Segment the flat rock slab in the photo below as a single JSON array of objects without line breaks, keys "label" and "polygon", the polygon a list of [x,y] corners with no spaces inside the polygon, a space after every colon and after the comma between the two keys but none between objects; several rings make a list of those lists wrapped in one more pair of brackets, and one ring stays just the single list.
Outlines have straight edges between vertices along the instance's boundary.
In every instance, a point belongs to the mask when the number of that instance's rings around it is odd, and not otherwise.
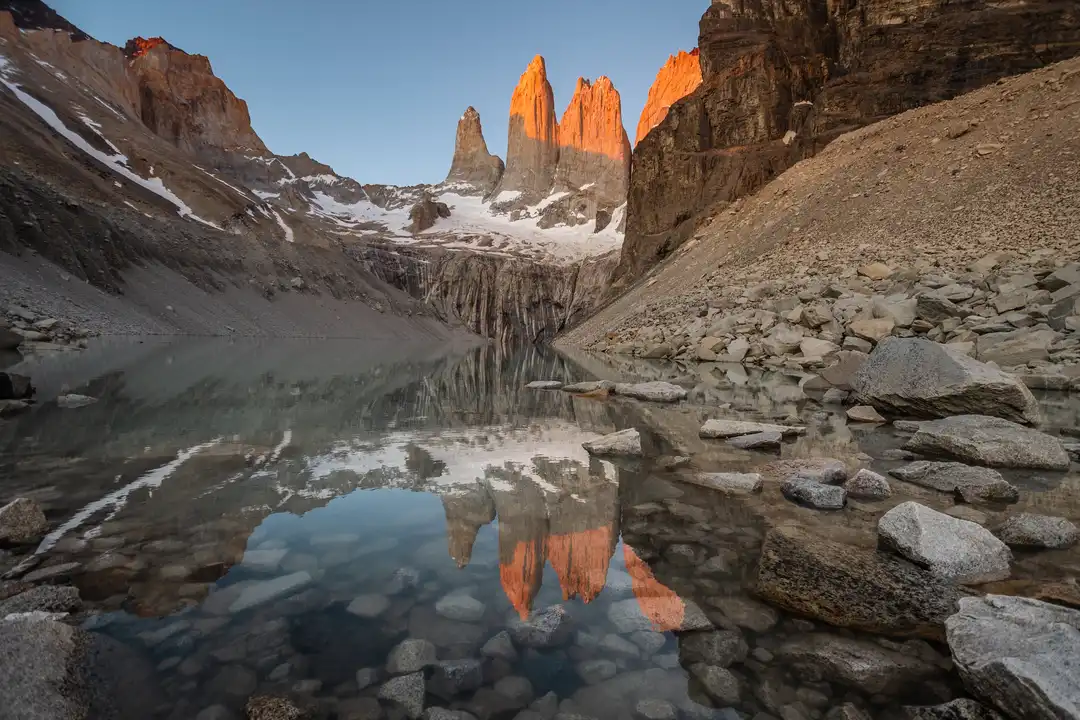
[{"label": "flat rock slab", "polygon": [[706,422],[699,431],[700,437],[708,439],[727,439],[750,435],[755,435],[763,433],[777,433],[786,438],[799,436],[805,434],[807,428],[799,426],[786,426],[748,421],[714,419]]},{"label": "flat rock slab", "polygon": [[246,587],[236,600],[229,607],[229,611],[233,613],[239,612],[294,594],[310,584],[313,580],[312,576],[306,571],[296,573],[257,583]]},{"label": "flat rock slab", "polygon": [[950,493],[957,493],[967,502],[995,502],[1016,503],[1019,498],[1019,492],[1017,488],[1005,480],[1001,473],[991,468],[972,466],[954,462],[917,461],[905,466],[891,470],[890,474],[899,479],[919,486]]},{"label": "flat rock slab", "polygon": [[526,389],[547,390],[558,390],[563,388],[563,383],[559,381],[533,381],[526,385]]},{"label": "flat rock slab", "polygon": [[781,491],[785,498],[798,504],[817,509],[828,510],[838,510],[843,508],[847,501],[847,493],[842,487],[820,483],[816,479],[794,476],[784,481],[781,485]]},{"label": "flat rock slab", "polygon": [[560,390],[570,393],[582,394],[600,391],[612,391],[616,388],[616,383],[609,381],[588,381],[584,382],[565,385]]},{"label": "flat rock slab", "polygon": [[639,457],[643,454],[640,435],[636,429],[631,428],[607,435],[597,439],[583,443],[582,447],[592,455],[603,456],[616,456]]},{"label": "flat rock slab", "polygon": [[914,502],[907,502],[895,507],[878,520],[879,539],[886,546],[933,573],[957,582],[974,584],[1006,579],[1011,573],[1012,554],[1008,547],[982,526],[941,513]]},{"label": "flat rock slab", "polygon": [[735,437],[728,440],[728,443],[734,447],[747,450],[777,450],[781,447],[783,436],[781,432],[775,431],[766,431],[759,433]]},{"label": "flat rock slab", "polygon": [[809,681],[821,679],[872,694],[898,693],[940,674],[941,670],[935,665],[913,656],[890,650],[872,642],[822,633],[815,633],[799,636],[781,645],[775,655],[792,666],[796,674]]},{"label": "flat rock slab", "polygon": [[922,338],[887,338],[881,342],[851,380],[851,385],[860,398],[887,414],[937,418],[970,413],[995,416],[1024,424],[1036,424],[1041,420],[1038,405],[1030,390],[1018,379],[993,367],[951,350],[947,346]]},{"label": "flat rock slab", "polygon": [[754,587],[755,594],[777,607],[840,627],[899,637],[918,637],[939,641],[944,639],[946,618],[955,613],[960,592],[954,584],[887,553],[836,542],[794,528],[775,528],[768,533],[763,544]]},{"label": "flat rock slab", "polygon": [[618,395],[629,397],[640,400],[664,403],[671,403],[683,400],[688,396],[688,392],[685,388],[666,382],[655,381],[635,384],[616,384],[614,391]]},{"label": "flat rock slab", "polygon": [[741,494],[756,493],[762,491],[763,483],[761,475],[756,473],[696,473],[682,477],[688,482],[709,489],[732,494]]},{"label": "flat rock slab", "polygon": [[992,467],[1068,470],[1072,461],[1059,439],[1003,419],[981,415],[961,415],[938,420],[919,423],[917,432],[904,444],[904,449],[921,454],[951,457],[967,463]]},{"label": "flat rock slab", "polygon": [[956,666],[966,687],[979,699],[998,708],[1010,717],[1037,720],[1080,719],[1080,612],[1031,599],[997,595],[961,599],[958,612],[947,620],[947,640]]}]

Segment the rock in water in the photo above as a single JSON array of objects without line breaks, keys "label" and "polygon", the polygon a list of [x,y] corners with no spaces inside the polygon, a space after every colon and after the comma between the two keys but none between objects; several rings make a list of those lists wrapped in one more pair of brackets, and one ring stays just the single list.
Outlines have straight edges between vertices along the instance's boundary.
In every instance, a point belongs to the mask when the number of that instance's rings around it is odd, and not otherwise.
[{"label": "rock in water", "polygon": [[908,706],[903,708],[908,720],[1004,720],[1002,716],[995,711],[976,701],[965,698],[934,706]]},{"label": "rock in water", "polygon": [[421,671],[411,674],[397,677],[388,681],[381,686],[377,694],[378,698],[400,706],[411,720],[417,720],[423,712],[426,688],[424,675]]},{"label": "rock in water", "polygon": [[915,502],[906,502],[894,508],[879,519],[878,525],[879,539],[886,546],[934,573],[960,583],[976,584],[1009,578],[1012,554],[1008,547],[984,528],[976,524],[940,513]]},{"label": "rock in water", "polygon": [[312,582],[312,577],[307,571],[302,571],[257,583],[245,588],[238,598],[230,605],[229,612],[234,613],[243,611],[274,600],[294,594],[298,592]]},{"label": "rock in water", "polygon": [[917,432],[904,444],[904,449],[924,455],[943,455],[978,465],[1009,468],[1028,468],[1052,470],[1067,470],[1071,463],[1068,453],[1056,438],[1000,418],[977,415],[962,415],[944,419],[920,423]]},{"label": "rock in water", "polygon": [[892,494],[892,490],[886,478],[868,469],[862,469],[843,485],[849,497],[857,499],[872,500],[888,499]]},{"label": "rock in water", "polygon": [[795,476],[784,481],[781,486],[782,494],[788,499],[796,503],[818,509],[829,510],[840,510],[846,505],[847,495],[845,490],[841,487],[823,484],[814,479]]},{"label": "rock in water", "polygon": [[561,605],[557,605],[533,612],[525,621],[517,620],[507,628],[513,640],[517,645],[532,648],[549,648],[561,645],[568,641],[572,633],[571,620],[569,613]]},{"label": "rock in water", "polygon": [[947,620],[947,640],[953,659],[966,687],[978,698],[998,708],[1015,720],[1059,720],[1080,718],[1080,612],[1031,599],[996,595],[961,599],[959,611]]},{"label": "rock in water", "polygon": [[625,202],[630,166],[631,147],[623,123],[620,95],[609,78],[601,76],[595,83],[579,78],[572,98],[559,125],[559,153],[556,181],[557,188],[575,189],[591,184],[596,197],[614,207]]},{"label": "rock in water", "polygon": [[649,92],[637,126],[635,144],[640,142],[652,129],[661,123],[666,116],[672,104],[693,92],[701,84],[702,76],[699,58],[699,52],[696,48],[689,52],[681,51],[676,55],[670,56],[659,72]]},{"label": "rock in water", "polygon": [[1019,492],[1016,487],[1006,481],[1000,472],[990,468],[970,466],[961,463],[945,462],[916,461],[902,467],[891,470],[890,474],[899,479],[920,486],[951,493],[959,493],[966,502],[984,501],[1014,503],[1019,499]]},{"label": "rock in water", "polygon": [[847,410],[846,414],[849,420],[856,422],[883,424],[886,420],[872,406],[856,406]]},{"label": "rock in water", "polygon": [[696,485],[710,489],[732,494],[758,493],[763,489],[762,475],[755,473],[696,473],[682,478]]},{"label": "rock in water", "polygon": [[553,184],[559,156],[559,134],[555,111],[553,92],[546,75],[545,59],[537,54],[521,77],[511,99],[506,165],[498,191],[517,191],[534,195],[547,195]]},{"label": "rock in water", "polygon": [[884,413],[935,418],[966,414],[979,414],[999,417],[1016,422],[1035,425],[1041,420],[1036,400],[1026,386],[1017,378],[966,356],[950,351],[947,346],[922,338],[888,338],[880,343],[852,379],[852,386],[859,397]]},{"label": "rock in water", "polygon": [[[245,710],[247,720],[302,720],[309,716],[306,712],[297,706],[290,700],[286,698],[263,695],[249,697]],[[221,716],[231,718],[232,714]]]},{"label": "rock in water", "polygon": [[18,498],[0,508],[0,544],[27,544],[37,542],[44,536],[48,529],[48,522],[39,505],[33,500],[26,498]]},{"label": "rock in water", "polygon": [[615,388],[616,394],[640,400],[665,403],[677,402],[686,398],[688,394],[687,390],[671,383],[656,381],[636,384],[617,384]]},{"label": "rock in water", "polygon": [[781,447],[783,436],[781,432],[775,431],[769,431],[750,435],[745,435],[733,438],[728,440],[728,444],[741,449],[752,450],[777,450]]},{"label": "rock in water", "polygon": [[719,419],[708,420],[701,428],[699,434],[701,438],[712,439],[726,439],[771,432],[779,433],[784,437],[793,437],[805,434],[807,428],[800,426],[786,426],[748,421],[739,421]]},{"label": "rock in water", "polygon": [[560,390],[564,385],[558,381],[532,381],[526,385],[526,389],[549,390]]},{"label": "rock in water", "polygon": [[0,372],[0,400],[20,400],[32,398],[36,391],[28,377],[13,373]]},{"label": "rock in water", "polygon": [[1009,518],[993,533],[1010,547],[1028,549],[1064,549],[1076,544],[1080,536],[1080,532],[1074,524],[1064,518],[1026,513],[1022,513]]},{"label": "rock in water", "polygon": [[775,651],[776,656],[793,666],[796,674],[808,680],[822,679],[872,694],[897,693],[939,674],[940,668],[916,657],[884,648],[876,643],[822,633],[799,636],[786,642]]},{"label": "rock in water", "polygon": [[391,650],[387,663],[387,671],[391,674],[401,674],[417,672],[430,665],[434,665],[437,660],[437,652],[435,646],[431,642],[420,639],[406,639]]},{"label": "rock in water", "polygon": [[888,554],[827,540],[792,528],[776,528],[769,532],[763,544],[754,589],[756,594],[775,606],[837,626],[879,634],[904,637],[913,636],[936,640],[944,639],[944,622],[956,609],[959,591],[952,583]]},{"label": "rock in water", "polygon": [[97,398],[76,394],[69,394],[58,396],[56,401],[58,406],[62,408],[69,409],[79,408],[90,405],[97,402]]},{"label": "rock in water", "polygon": [[585,450],[594,455],[601,456],[618,456],[639,457],[643,454],[640,435],[636,429],[631,428],[604,436],[595,440],[586,442],[582,444]]},{"label": "rock in water", "polygon": [[503,161],[497,156],[489,153],[484,137],[479,113],[471,105],[460,118],[457,129],[454,154],[451,168],[446,179],[446,183],[464,183],[474,186],[480,195],[487,195],[495,188],[502,176],[504,169]]}]

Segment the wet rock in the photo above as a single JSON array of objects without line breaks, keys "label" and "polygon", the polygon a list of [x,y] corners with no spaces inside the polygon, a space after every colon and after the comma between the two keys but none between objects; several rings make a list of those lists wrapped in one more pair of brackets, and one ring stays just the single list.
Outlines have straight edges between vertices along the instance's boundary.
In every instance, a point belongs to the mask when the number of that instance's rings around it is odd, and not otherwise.
[{"label": "wet rock", "polygon": [[31,404],[27,401],[21,400],[0,400],[0,418],[8,418],[17,416],[26,412],[31,408]]},{"label": "wet rock", "polygon": [[36,583],[56,580],[66,578],[70,579],[71,575],[82,567],[81,563],[75,562],[70,562],[53,565],[45,566],[26,574],[23,580],[30,583]]},{"label": "wet rock", "polygon": [[65,394],[57,397],[56,402],[59,407],[65,409],[75,409],[87,406],[96,403],[97,399],[92,397],[76,394]]},{"label": "wet rock", "polygon": [[0,619],[12,614],[34,612],[57,613],[76,611],[82,607],[82,602],[77,588],[68,586],[44,585],[31,588],[6,599],[0,602]]},{"label": "wet rock", "polygon": [[404,567],[395,571],[391,578],[383,589],[386,594],[393,596],[415,588],[420,584],[420,573],[417,569],[409,567]]},{"label": "wet rock", "polygon": [[358,617],[366,619],[372,619],[377,617],[384,613],[390,606],[390,600],[386,596],[374,594],[358,595],[346,608],[347,612]]},{"label": "wet rock", "polygon": [[416,672],[430,665],[434,665],[437,660],[437,654],[436,647],[430,641],[419,639],[406,639],[391,650],[387,663],[387,671],[391,674],[403,674]]},{"label": "wet rock", "polygon": [[424,709],[425,685],[424,675],[421,671],[393,678],[382,685],[377,694],[378,698],[389,702],[402,708],[410,719],[415,720],[420,717]]},{"label": "wet rock", "polygon": [[882,544],[937,575],[962,583],[974,584],[1005,579],[1010,577],[1012,554],[1007,546],[981,526],[943,514],[914,502],[906,502],[894,508],[879,519],[878,526],[879,538]]},{"label": "wet rock", "polygon": [[905,466],[891,470],[890,474],[897,478],[913,484],[944,492],[957,493],[967,502],[981,501],[1014,503],[1019,499],[1019,493],[1016,487],[1006,481],[999,472],[990,468],[971,466],[954,462],[941,462],[917,461]]},{"label": "wet rock", "polygon": [[[820,372],[821,377],[836,389],[847,392],[852,390],[852,380],[865,363],[868,357],[867,353],[857,350],[844,350],[836,355],[836,361],[831,365]],[[869,343],[860,340],[857,342],[864,343],[869,350]]]},{"label": "wet rock", "polygon": [[784,481],[781,485],[781,491],[785,498],[793,502],[812,508],[826,510],[835,510],[842,509],[846,504],[847,495],[845,490],[841,487],[823,484],[814,479],[798,476],[794,476]]},{"label": "wet rock", "polygon": [[273,573],[277,571],[283,558],[287,554],[287,550],[283,549],[268,549],[266,550],[249,550],[245,552],[242,561],[245,568],[256,572],[267,574]]},{"label": "wet rock", "polygon": [[217,704],[203,709],[195,716],[195,720],[236,720],[236,716],[224,705]]},{"label": "wet rock", "polygon": [[575,668],[577,673],[586,684],[591,685],[597,684],[613,677],[617,674],[618,670],[614,662],[606,659],[596,659],[579,662]]},{"label": "wet rock", "polygon": [[740,698],[740,689],[738,680],[728,669],[705,664],[699,663],[690,666],[689,670],[692,677],[698,681],[708,696],[716,702],[724,706],[736,705]]},{"label": "wet rock", "polygon": [[306,712],[287,698],[268,696],[256,696],[249,699],[246,706],[246,720],[302,720],[310,716]]},{"label": "wet rock", "polygon": [[238,597],[228,608],[230,613],[238,613],[281,598],[295,594],[314,581],[308,572],[299,572],[269,580],[255,583],[244,588]]},{"label": "wet rock", "polygon": [[678,713],[677,708],[667,700],[649,698],[640,700],[635,704],[634,711],[634,716],[635,720],[676,720]]},{"label": "wet rock", "polygon": [[850,408],[845,412],[848,419],[855,422],[870,423],[875,423],[879,424],[883,423],[887,420],[877,412],[873,407],[862,405]]},{"label": "wet rock", "polygon": [[516,706],[522,708],[528,706],[532,701],[534,697],[534,692],[532,684],[527,678],[519,676],[509,676],[500,679],[493,686],[496,692],[512,700]]},{"label": "wet rock", "polygon": [[685,389],[667,382],[657,381],[633,384],[617,384],[615,388],[616,394],[644,401],[667,403],[677,402],[686,398],[689,392]]},{"label": "wet rock", "polygon": [[948,643],[955,664],[965,685],[972,694],[1013,718],[1055,720],[1080,717],[1080,658],[1077,653],[1080,643],[1080,612],[1030,599],[996,595],[961,600],[959,611],[947,620]]},{"label": "wet rock", "polygon": [[770,463],[763,468],[764,472],[783,477],[795,476],[816,481],[823,484],[842,485],[848,478],[848,471],[846,466],[842,461],[831,458],[805,458],[807,459],[783,460]]},{"label": "wet rock", "polygon": [[739,436],[728,440],[728,444],[740,449],[751,450],[775,450],[781,447],[783,436],[781,432],[773,431],[768,431],[749,435]]},{"label": "wet rock", "polygon": [[48,530],[48,522],[41,508],[34,500],[26,498],[18,498],[0,508],[0,544],[26,544],[39,542]]},{"label": "wet rock", "polygon": [[891,497],[892,491],[887,479],[879,474],[867,469],[862,469],[845,483],[843,487],[849,497],[864,500],[881,500]]},{"label": "wet rock", "polygon": [[[380,720],[383,716],[383,710],[378,700],[371,697],[358,697],[339,702],[337,708],[337,720]],[[458,715],[465,715],[461,713],[450,713],[449,717],[442,718],[445,720],[465,720]],[[426,711],[424,717],[428,717]]]},{"label": "wet rock", "polygon": [[754,592],[774,606],[823,621],[835,626],[894,636],[914,636],[938,640],[944,637],[944,620],[955,611],[960,592],[952,583],[887,554],[824,539],[795,529],[777,528],[769,532],[762,546]]},{"label": "wet rock", "polygon": [[942,672],[937,666],[910,655],[889,650],[875,643],[822,633],[799,636],[786,642],[777,649],[776,655],[791,665],[801,680],[812,682],[826,681],[843,685],[871,694],[894,694],[938,675]]},{"label": "wet rock", "polygon": [[526,385],[526,389],[547,390],[558,390],[563,388],[563,383],[556,381],[533,381]]},{"label": "wet rock", "polygon": [[1008,332],[997,332],[980,335],[976,344],[977,357],[984,362],[994,362],[1003,367],[1015,367],[1035,361],[1047,361],[1050,356],[1050,348],[1061,338],[1061,334],[1044,326],[1042,329],[1032,328],[1019,329]]},{"label": "wet rock", "polygon": [[446,700],[450,700],[460,695],[474,691],[481,687],[484,681],[483,665],[480,660],[472,659],[444,661],[435,665],[427,685],[427,692],[433,694]]},{"label": "wet rock", "polygon": [[422,720],[477,720],[470,714],[461,710],[455,711],[437,707],[430,707],[425,710],[422,716]]},{"label": "wet rock", "polygon": [[709,598],[709,604],[720,610],[727,618],[740,627],[760,633],[766,632],[777,624],[779,620],[777,612],[767,605],[746,597],[732,596]]},{"label": "wet rock", "polygon": [[778,433],[785,437],[793,437],[805,434],[806,427],[776,425],[756,422],[715,419],[706,422],[699,431],[700,438],[713,439],[727,439],[764,433]]},{"label": "wet rock", "polygon": [[860,709],[855,705],[851,703],[843,703],[845,704],[832,708],[826,715],[824,720],[872,720],[869,714]]},{"label": "wet rock", "polygon": [[357,685],[357,689],[361,691],[376,684],[381,679],[382,675],[381,671],[377,668],[362,668],[355,673],[355,681]]},{"label": "wet rock", "polygon": [[760,492],[763,488],[762,475],[755,473],[695,473],[683,478],[687,481],[699,486],[718,491],[731,494],[743,494]]},{"label": "wet rock", "polygon": [[509,633],[504,630],[487,641],[481,649],[482,655],[486,657],[502,659],[512,663],[517,661],[517,652],[515,649]]},{"label": "wet rock", "polygon": [[468,595],[461,593],[453,593],[440,599],[435,606],[436,613],[443,617],[460,622],[477,622],[482,619],[486,610],[485,604]]},{"label": "wet rock", "polygon": [[737,662],[741,662],[746,659],[749,649],[740,632],[736,630],[717,630],[719,631],[690,633],[680,636],[679,653],[681,662],[685,665],[699,663],[726,668]]},{"label": "wet rock", "polygon": [[918,431],[904,444],[904,449],[926,455],[943,455],[974,464],[993,467],[1067,470],[1072,462],[1068,454],[1056,438],[999,418],[977,415],[963,415],[920,423]]},{"label": "wet rock", "polygon": [[0,400],[26,400],[32,398],[36,392],[29,377],[13,373],[0,372]]},{"label": "wet rock", "polygon": [[1036,424],[1041,420],[1038,405],[1030,390],[1017,378],[971,358],[951,351],[947,346],[921,338],[892,338],[882,341],[852,379],[852,387],[860,397],[883,413],[938,418],[969,413],[994,416],[1021,423]]},{"label": "wet rock", "polygon": [[590,454],[600,456],[618,456],[639,457],[643,454],[640,435],[636,429],[632,428],[609,434],[597,439],[581,444]]},{"label": "wet rock", "polygon": [[511,637],[516,645],[531,648],[548,648],[560,646],[568,642],[572,634],[572,624],[570,615],[563,606],[557,605],[533,612],[525,621],[515,619],[508,629]]},{"label": "wet rock", "polygon": [[1080,532],[1073,523],[1064,518],[1026,513],[1010,516],[994,533],[997,537],[1011,547],[1025,549],[1063,549],[1075,545],[1080,537]]},{"label": "wet rock", "polygon": [[611,391],[615,389],[616,383],[609,381],[588,381],[584,382],[565,385],[561,389],[562,391],[577,394],[582,394],[591,393],[599,391]]},{"label": "wet rock", "polygon": [[945,704],[930,706],[908,706],[903,708],[907,720],[1005,720],[1002,716],[994,710],[974,700],[968,699],[957,699]]}]

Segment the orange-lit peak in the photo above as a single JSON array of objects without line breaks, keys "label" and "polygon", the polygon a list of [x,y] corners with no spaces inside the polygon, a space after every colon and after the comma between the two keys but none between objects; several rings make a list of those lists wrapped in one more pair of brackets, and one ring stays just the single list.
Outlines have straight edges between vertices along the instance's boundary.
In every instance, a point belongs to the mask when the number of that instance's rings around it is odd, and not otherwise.
[{"label": "orange-lit peak", "polygon": [[608,77],[602,76],[593,83],[583,77],[578,79],[574,95],[559,123],[560,132],[559,137],[560,145],[589,153],[604,155],[620,161],[628,157],[629,149],[623,124],[620,95]]},{"label": "orange-lit peak", "polygon": [[675,55],[671,55],[658,73],[655,81],[649,92],[647,101],[638,124],[635,143],[640,142],[650,131],[664,120],[671,105],[696,90],[702,81],[699,54],[699,50],[696,48],[689,52],[681,51]]},{"label": "orange-lit peak", "polygon": [[532,604],[541,586],[544,561],[542,540],[520,541],[515,545],[511,560],[500,563],[500,580],[507,598],[522,619],[526,619],[531,610]]},{"label": "orange-lit peak", "polygon": [[685,613],[685,605],[676,593],[655,579],[648,565],[636,555],[630,546],[624,544],[624,559],[627,570],[632,579],[632,589],[642,612],[651,622],[655,630],[661,632],[679,630],[682,626]]},{"label": "orange-lit peak", "polygon": [[546,556],[558,576],[564,601],[577,597],[587,604],[596,598],[606,585],[607,570],[615,546],[615,534],[612,526],[608,526],[549,537],[546,542]]},{"label": "orange-lit peak", "polygon": [[135,37],[128,41],[125,47],[125,54],[132,59],[145,55],[155,48],[161,46],[171,47],[164,38],[158,37],[151,38]]},{"label": "orange-lit peak", "polygon": [[545,58],[541,55],[537,54],[527,67],[526,74],[534,73],[538,73],[546,76],[546,63]]}]

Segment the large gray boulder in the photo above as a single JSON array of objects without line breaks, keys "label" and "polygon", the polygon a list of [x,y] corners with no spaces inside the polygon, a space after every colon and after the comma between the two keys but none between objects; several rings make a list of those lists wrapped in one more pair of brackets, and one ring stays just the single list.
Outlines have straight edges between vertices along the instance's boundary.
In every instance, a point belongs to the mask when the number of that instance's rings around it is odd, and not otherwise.
[{"label": "large gray boulder", "polygon": [[915,461],[905,466],[889,471],[894,477],[913,484],[949,493],[957,493],[967,502],[981,501],[1015,503],[1019,498],[1019,493],[1016,487],[1004,479],[1000,472],[991,468],[972,466],[954,462]]},{"label": "large gray boulder", "polygon": [[672,403],[685,399],[688,394],[687,390],[671,383],[659,381],[632,384],[616,384],[615,389],[616,394],[640,400],[664,403]]},{"label": "large gray boulder", "polygon": [[699,437],[707,439],[727,439],[770,432],[778,433],[783,437],[793,437],[806,434],[806,428],[802,426],[787,426],[749,421],[718,419],[707,420],[699,432]]},{"label": "large gray boulder", "polygon": [[1058,439],[1000,418],[980,415],[960,415],[939,420],[921,422],[915,434],[904,444],[904,449],[924,455],[951,457],[964,462],[991,467],[1067,470],[1071,463],[1069,455]]},{"label": "large gray boulder", "polygon": [[1012,554],[1008,547],[982,526],[941,513],[915,502],[906,502],[895,507],[878,520],[879,539],[882,544],[936,574],[960,583],[974,584],[1006,579],[1011,573]]},{"label": "large gray boulder", "polygon": [[781,485],[781,491],[785,498],[798,504],[822,510],[838,510],[843,508],[847,501],[847,494],[843,487],[823,484],[814,479],[796,475],[785,480]]},{"label": "large gray boulder", "polygon": [[728,494],[745,494],[761,492],[763,485],[761,474],[755,473],[696,473],[683,477],[684,480],[696,485]]},{"label": "large gray boulder", "polygon": [[583,448],[592,455],[601,456],[614,456],[639,457],[643,454],[640,435],[636,429],[631,428],[609,434],[582,444]]},{"label": "large gray boulder", "polygon": [[1010,547],[1026,549],[1064,549],[1076,544],[1080,536],[1080,530],[1066,518],[1025,513],[1020,513],[1009,518],[993,533]]},{"label": "large gray boulder", "polygon": [[939,674],[939,667],[913,656],[887,649],[876,643],[824,633],[802,634],[786,642],[775,652],[776,656],[789,665],[801,679],[811,682],[828,681],[874,694],[900,692]]},{"label": "large gray boulder", "polygon": [[48,529],[48,522],[41,508],[34,500],[26,498],[18,498],[0,508],[0,545],[7,544],[24,544],[37,542],[44,536]]},{"label": "large gray boulder", "polygon": [[961,599],[959,612],[947,619],[947,638],[954,662],[966,687],[978,698],[996,707],[1015,720],[1075,720],[1080,717],[1080,612],[1035,600],[1009,596],[990,595]]},{"label": "large gray boulder", "polygon": [[1041,420],[1038,405],[1030,390],[1017,378],[976,360],[950,350],[947,346],[922,338],[887,338],[880,343],[851,380],[852,389],[865,401],[886,414],[936,418],[965,414],[990,415],[1025,424],[1036,424]]},{"label": "large gray boulder", "polygon": [[908,706],[903,708],[906,715],[907,720],[1003,720],[1002,716],[994,710],[974,700],[963,698],[939,705],[929,706]]}]

